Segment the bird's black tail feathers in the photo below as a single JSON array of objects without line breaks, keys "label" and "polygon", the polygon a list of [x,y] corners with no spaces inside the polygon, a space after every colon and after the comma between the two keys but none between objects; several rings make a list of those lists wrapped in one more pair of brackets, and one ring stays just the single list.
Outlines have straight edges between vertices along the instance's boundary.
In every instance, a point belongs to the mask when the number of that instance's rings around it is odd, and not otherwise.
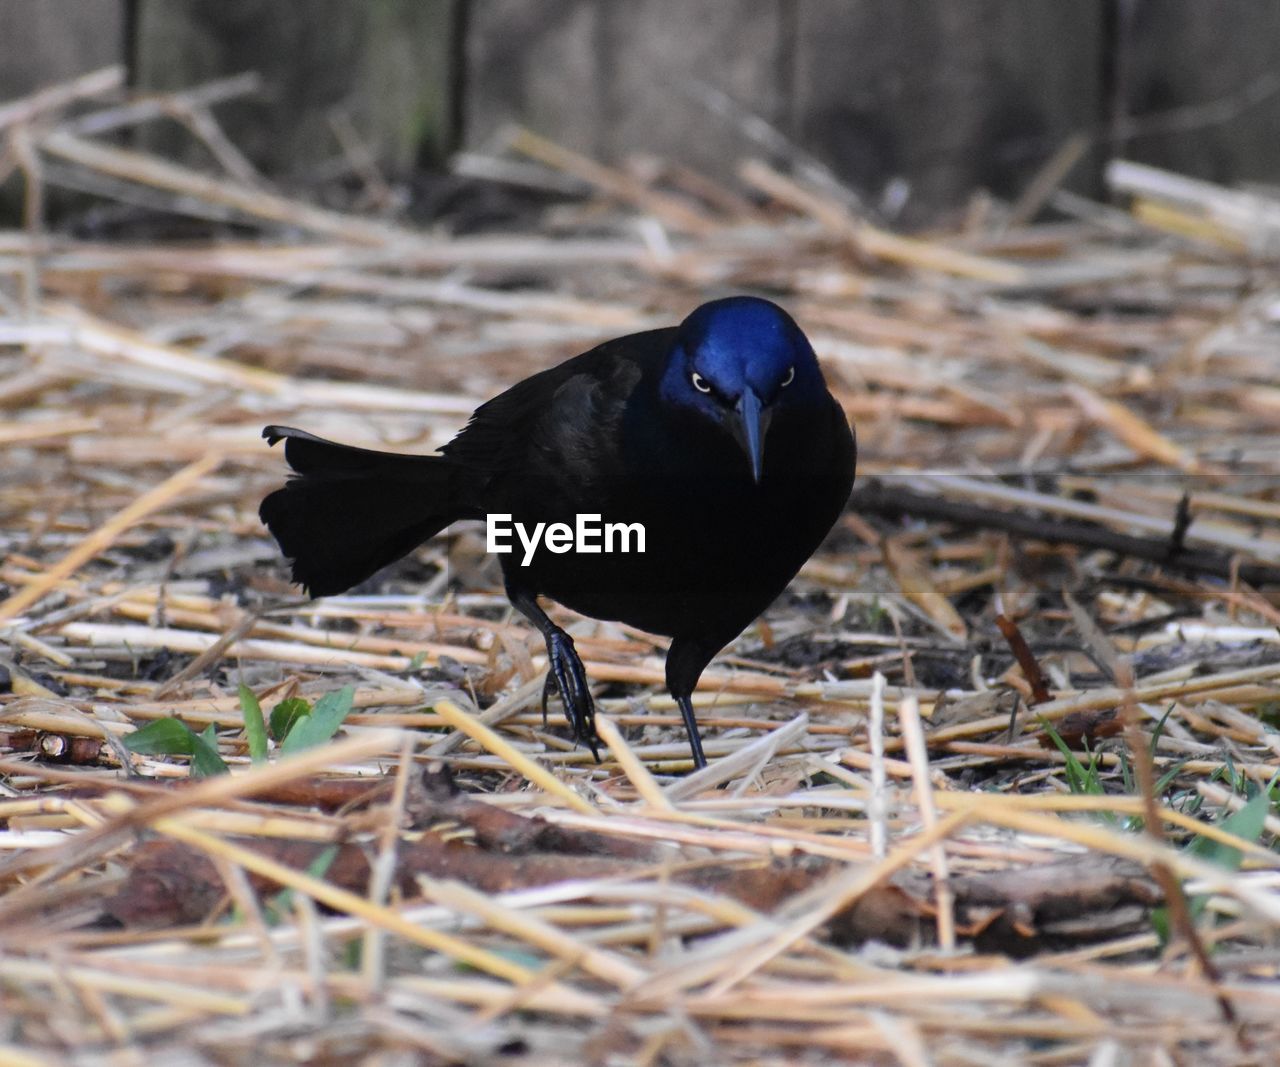
[{"label": "bird's black tail feathers", "polygon": [[262,434],[273,445],[284,438],[286,459],[294,473],[285,486],[264,498],[258,513],[292,564],[292,578],[316,597],[345,591],[401,557],[457,519],[468,516],[456,497],[459,467],[445,457],[400,455],[340,445],[290,427],[268,426]]}]

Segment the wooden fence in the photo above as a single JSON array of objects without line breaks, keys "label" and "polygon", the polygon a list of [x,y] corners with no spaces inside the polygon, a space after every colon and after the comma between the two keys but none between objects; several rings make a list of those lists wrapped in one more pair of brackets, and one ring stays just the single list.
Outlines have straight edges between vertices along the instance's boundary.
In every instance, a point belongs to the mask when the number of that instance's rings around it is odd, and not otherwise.
[{"label": "wooden fence", "polygon": [[264,92],[218,110],[231,139],[261,168],[284,179],[303,178],[337,154],[338,124],[374,149],[387,172],[400,177],[456,148],[487,145],[510,122],[520,123],[568,148],[610,161],[632,153],[651,153],[725,180],[750,155],[825,166],[873,202],[891,207],[904,199],[911,219],[961,204],[979,187],[1013,197],[1070,141],[1079,151],[1069,184],[1094,193],[1106,159],[1126,156],[1221,181],[1277,182],[1280,171],[1280,0],[269,0],[0,0],[0,99],[113,62],[126,62],[135,87],[168,89],[250,69],[262,72]]}]

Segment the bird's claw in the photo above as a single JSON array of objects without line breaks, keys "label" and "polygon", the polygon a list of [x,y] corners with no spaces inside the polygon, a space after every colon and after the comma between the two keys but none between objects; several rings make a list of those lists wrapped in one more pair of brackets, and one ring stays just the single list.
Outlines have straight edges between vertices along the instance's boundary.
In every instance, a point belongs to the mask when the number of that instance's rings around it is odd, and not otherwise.
[{"label": "bird's claw", "polygon": [[548,673],[542,696],[542,709],[545,723],[547,712],[547,702],[553,686],[558,691],[567,717],[573,729],[576,739],[587,745],[595,758],[599,761],[598,742],[594,722],[594,705],[583,665],[568,634],[559,629],[547,636]]}]

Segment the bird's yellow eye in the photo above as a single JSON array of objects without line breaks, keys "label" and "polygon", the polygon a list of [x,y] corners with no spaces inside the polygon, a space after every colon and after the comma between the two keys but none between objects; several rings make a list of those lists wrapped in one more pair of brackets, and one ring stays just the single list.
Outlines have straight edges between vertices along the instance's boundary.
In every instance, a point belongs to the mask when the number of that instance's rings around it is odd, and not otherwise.
[{"label": "bird's yellow eye", "polygon": [[711,386],[698,372],[694,371],[691,376],[691,380],[694,388],[703,393],[709,393],[711,390]]},{"label": "bird's yellow eye", "polygon": [[795,376],[795,369],[794,365],[789,368],[785,377],[781,383],[781,387],[785,388],[787,386],[791,384]]}]

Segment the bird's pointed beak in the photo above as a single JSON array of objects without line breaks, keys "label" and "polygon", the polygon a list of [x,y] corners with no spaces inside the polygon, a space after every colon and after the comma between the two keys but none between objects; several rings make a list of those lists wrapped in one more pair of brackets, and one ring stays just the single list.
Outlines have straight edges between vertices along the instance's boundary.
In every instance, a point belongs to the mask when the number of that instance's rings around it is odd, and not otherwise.
[{"label": "bird's pointed beak", "polygon": [[751,466],[754,482],[759,483],[762,474],[763,456],[763,444],[772,412],[765,408],[753,390],[748,387],[744,389],[735,408],[736,417],[732,426],[735,437],[746,453]]}]

